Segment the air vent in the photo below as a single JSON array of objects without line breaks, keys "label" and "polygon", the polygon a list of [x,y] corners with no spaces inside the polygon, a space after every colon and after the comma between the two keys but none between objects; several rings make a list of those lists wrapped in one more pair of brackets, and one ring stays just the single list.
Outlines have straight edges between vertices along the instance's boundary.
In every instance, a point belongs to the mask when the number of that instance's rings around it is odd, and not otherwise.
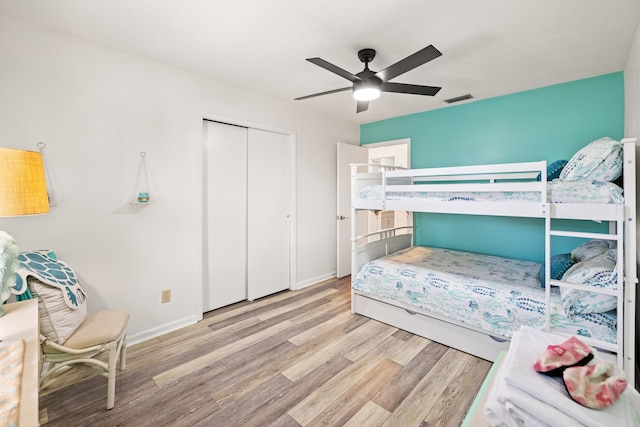
[{"label": "air vent", "polygon": [[459,102],[465,100],[472,99],[473,97],[472,95],[468,94],[444,100],[447,103],[454,103]]}]

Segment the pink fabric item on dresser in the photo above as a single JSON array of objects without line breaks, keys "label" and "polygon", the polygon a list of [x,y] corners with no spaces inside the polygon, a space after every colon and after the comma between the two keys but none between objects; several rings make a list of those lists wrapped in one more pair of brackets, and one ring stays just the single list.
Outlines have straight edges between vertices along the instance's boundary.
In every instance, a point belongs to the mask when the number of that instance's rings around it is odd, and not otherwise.
[{"label": "pink fabric item on dresser", "polygon": [[581,366],[587,364],[593,357],[593,350],[587,345],[574,336],[572,336],[562,343],[558,345],[548,345],[546,349],[534,363],[533,368],[538,372],[554,376],[561,375],[566,368],[574,366]]},{"label": "pink fabric item on dresser", "polygon": [[627,386],[627,382],[621,375],[615,364],[609,361],[603,361],[594,365],[582,366],[569,368],[563,372],[564,383],[572,399],[582,405],[594,409],[602,409],[612,405],[625,390]]}]

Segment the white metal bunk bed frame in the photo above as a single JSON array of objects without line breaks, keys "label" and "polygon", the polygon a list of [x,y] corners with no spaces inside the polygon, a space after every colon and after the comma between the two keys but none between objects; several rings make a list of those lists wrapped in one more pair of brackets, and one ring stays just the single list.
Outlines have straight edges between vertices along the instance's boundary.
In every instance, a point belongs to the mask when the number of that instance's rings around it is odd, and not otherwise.
[{"label": "white metal bunk bed frame", "polygon": [[[559,286],[616,296],[618,319],[623,318],[622,326],[618,321],[616,344],[585,338],[584,342],[613,353],[617,363],[625,372],[631,384],[635,384],[635,307],[637,275],[636,268],[636,205],[635,138],[622,139],[624,166],[623,170],[624,204],[597,204],[547,203],[546,161],[527,163],[405,170],[376,165],[352,165],[352,281],[365,263],[413,245],[412,227],[403,227],[359,235],[357,228],[357,210],[398,210],[422,212],[543,218],[545,226],[545,282]],[[456,320],[388,299],[359,293],[352,289],[352,311],[489,360],[493,362],[499,352],[508,348],[509,342],[492,336],[490,332],[461,323]],[[550,279],[551,236],[561,236],[597,239],[616,240],[618,249],[618,288],[613,290],[574,284]],[[534,191],[540,193],[540,203],[443,202],[415,199],[403,200],[386,199],[388,194],[417,191],[479,191]],[[565,219],[609,221],[609,233],[570,232],[552,229],[550,219]],[[364,186],[382,184],[382,200],[362,200],[357,197],[359,192]],[[550,326],[550,310],[546,310],[545,330],[561,334]],[[550,303],[550,286],[546,286],[546,308]],[[541,181],[518,182],[523,179],[534,179],[540,173]],[[369,173],[371,166],[380,167],[381,173]],[[454,182],[471,180],[475,183],[458,184]],[[368,169],[366,173],[357,173],[364,166]],[[415,184],[418,182],[441,182],[434,184]]]}]

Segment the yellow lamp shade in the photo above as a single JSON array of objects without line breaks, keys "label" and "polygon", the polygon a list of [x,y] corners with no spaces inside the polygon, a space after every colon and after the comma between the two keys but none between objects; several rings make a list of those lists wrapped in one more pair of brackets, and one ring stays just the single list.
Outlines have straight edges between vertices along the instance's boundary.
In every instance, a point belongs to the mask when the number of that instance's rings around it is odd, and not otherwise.
[{"label": "yellow lamp shade", "polygon": [[49,213],[49,206],[44,166],[41,153],[0,147],[0,216],[13,216]]}]

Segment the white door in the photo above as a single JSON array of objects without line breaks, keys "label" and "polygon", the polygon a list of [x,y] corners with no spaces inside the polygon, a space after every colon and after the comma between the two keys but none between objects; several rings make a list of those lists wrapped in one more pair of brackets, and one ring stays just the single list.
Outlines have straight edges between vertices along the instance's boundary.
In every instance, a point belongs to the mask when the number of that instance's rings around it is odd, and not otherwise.
[{"label": "white door", "polygon": [[[404,140],[389,141],[380,143],[368,144],[369,163],[390,166],[396,166],[408,168],[410,164],[409,149],[410,139],[402,139]],[[368,225],[368,231],[373,232],[387,228],[402,227],[412,224],[412,217],[407,211],[383,211],[381,212],[369,212]]]},{"label": "white door", "polygon": [[207,285],[203,290],[203,311],[205,312],[247,299],[246,273],[247,207],[246,189],[247,185],[247,128],[206,121],[203,140],[206,159],[205,168],[206,230],[207,242],[205,246],[205,272]]},{"label": "white door", "polygon": [[252,300],[289,288],[289,232],[290,220],[289,197],[289,142],[288,135],[256,129],[249,129],[247,198],[248,204],[247,267],[248,299]]},{"label": "white door", "polygon": [[[337,143],[337,212],[336,216],[337,222],[337,277],[340,278],[351,274],[351,170],[349,165],[352,163],[368,163],[368,152],[367,148],[349,144],[341,143]],[[366,219],[366,212],[362,212],[358,214]]]}]

